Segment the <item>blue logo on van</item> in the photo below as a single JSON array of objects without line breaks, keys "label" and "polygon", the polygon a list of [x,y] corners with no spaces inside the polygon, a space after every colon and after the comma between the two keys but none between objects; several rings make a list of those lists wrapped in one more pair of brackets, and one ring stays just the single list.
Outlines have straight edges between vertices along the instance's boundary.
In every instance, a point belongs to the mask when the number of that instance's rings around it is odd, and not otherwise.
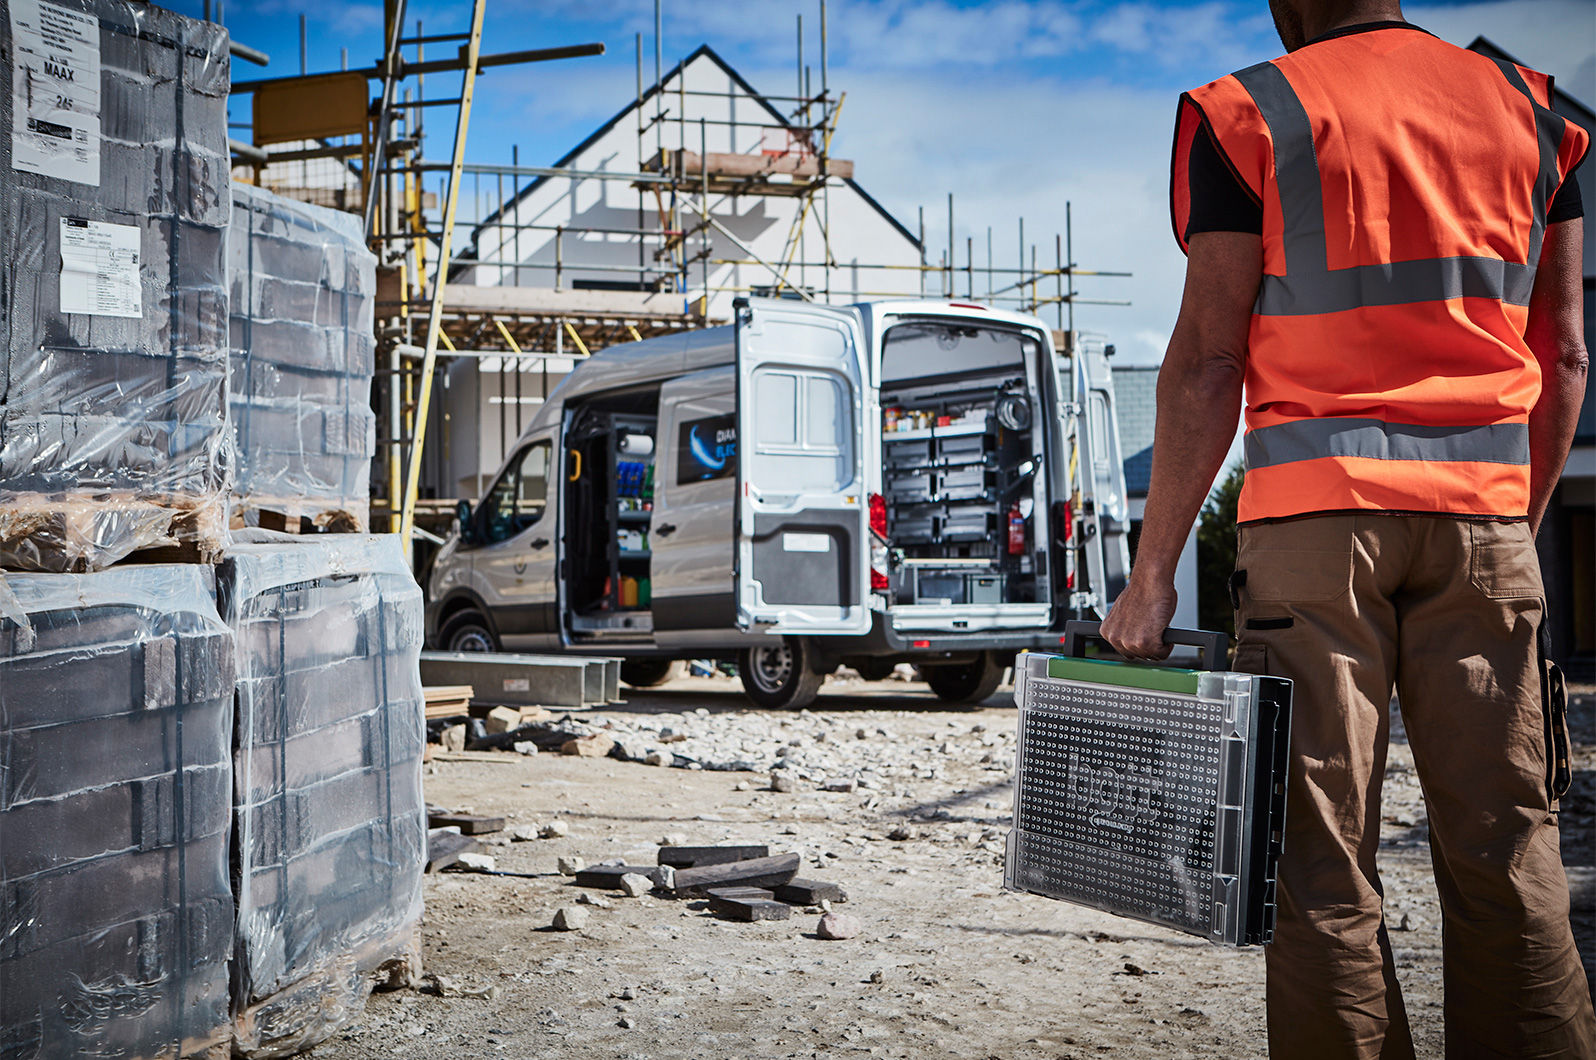
[{"label": "blue logo on van", "polygon": [[686,422],[680,425],[677,446],[677,484],[686,484],[733,476],[736,470],[737,442],[736,419],[734,413]]},{"label": "blue logo on van", "polygon": [[694,458],[707,469],[714,470],[720,470],[725,466],[726,456],[723,452],[718,457],[710,451],[709,447],[698,432],[698,426],[694,425],[690,432],[690,450]]}]

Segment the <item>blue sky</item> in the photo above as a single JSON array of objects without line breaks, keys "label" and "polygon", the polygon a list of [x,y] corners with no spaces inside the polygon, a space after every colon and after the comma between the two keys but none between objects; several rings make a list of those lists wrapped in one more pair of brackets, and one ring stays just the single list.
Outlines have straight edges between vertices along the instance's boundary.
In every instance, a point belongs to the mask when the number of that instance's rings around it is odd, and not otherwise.
[{"label": "blue sky", "polygon": [[[1016,260],[1018,218],[1043,259],[1052,258],[1053,234],[1063,230],[1066,200],[1073,203],[1075,259],[1081,266],[1134,272],[1131,279],[1082,280],[1083,295],[1132,300],[1131,307],[1081,307],[1077,324],[1107,334],[1129,360],[1155,362],[1173,325],[1184,263],[1169,233],[1167,194],[1171,125],[1178,92],[1280,52],[1264,0],[1105,3],[1088,0],[827,0],[830,87],[849,92],[832,154],[855,160],[857,180],[912,229],[923,205],[932,255],[947,244],[946,195],[954,193],[960,264],[967,236],[975,238],[979,267],[990,224],[999,264]],[[489,0],[484,50],[508,51],[602,40],[606,56],[490,71],[480,81],[468,155],[472,161],[508,163],[515,144],[524,164],[550,164],[631,100],[635,90],[635,34],[643,34],[645,82],[653,77],[653,0]],[[760,90],[790,96],[796,88],[796,17],[803,15],[804,55],[819,85],[819,0],[664,0],[663,50],[666,69],[703,42],[711,45]],[[1588,104],[1596,104],[1596,4],[1589,0],[1492,0],[1478,3],[1408,4],[1407,19],[1461,45],[1482,33],[1527,64],[1555,74],[1561,87]],[[308,15],[308,69],[337,70],[346,47],[351,66],[370,66],[381,52],[381,0],[231,0],[223,15],[236,38],[272,55],[267,69],[236,63],[237,78],[298,73],[299,14]],[[466,28],[470,3],[411,0],[408,20],[435,34]],[[427,153],[446,159],[453,122],[433,119]],[[458,80],[435,77],[427,83],[429,97],[451,92]],[[197,16],[202,0],[169,5]],[[434,45],[429,59],[453,47]]]}]

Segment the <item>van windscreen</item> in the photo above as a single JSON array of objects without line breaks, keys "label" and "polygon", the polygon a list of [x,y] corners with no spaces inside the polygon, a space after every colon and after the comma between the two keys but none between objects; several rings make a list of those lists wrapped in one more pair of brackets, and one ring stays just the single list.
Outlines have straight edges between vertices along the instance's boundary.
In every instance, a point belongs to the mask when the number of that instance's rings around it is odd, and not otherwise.
[{"label": "van windscreen", "polygon": [[1025,357],[1036,351],[1037,341],[1018,332],[953,321],[918,321],[896,325],[887,331],[883,342],[881,384],[938,377],[990,372],[995,369],[1022,369]]}]

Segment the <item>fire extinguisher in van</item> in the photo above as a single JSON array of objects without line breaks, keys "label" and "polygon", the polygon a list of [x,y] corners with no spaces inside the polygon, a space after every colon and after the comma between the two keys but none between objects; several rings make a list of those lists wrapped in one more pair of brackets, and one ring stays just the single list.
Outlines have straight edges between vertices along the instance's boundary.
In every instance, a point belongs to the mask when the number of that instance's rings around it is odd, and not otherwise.
[{"label": "fire extinguisher in van", "polygon": [[1016,501],[1011,507],[1008,514],[1007,531],[1007,551],[1009,555],[1022,555],[1026,548],[1026,539],[1025,518],[1022,513],[1020,504]]}]

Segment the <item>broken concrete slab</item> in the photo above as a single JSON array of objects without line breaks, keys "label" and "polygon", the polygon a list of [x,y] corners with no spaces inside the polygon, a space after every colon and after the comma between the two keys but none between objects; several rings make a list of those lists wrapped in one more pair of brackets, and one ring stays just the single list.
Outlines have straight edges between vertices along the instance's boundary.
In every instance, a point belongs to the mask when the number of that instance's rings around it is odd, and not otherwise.
[{"label": "broken concrete slab", "polygon": [[486,732],[490,734],[507,733],[520,728],[522,723],[520,710],[508,707],[496,707],[489,711],[485,723]]},{"label": "broken concrete slab", "polygon": [[841,903],[847,900],[846,894],[840,886],[834,883],[800,878],[795,878],[786,884],[772,888],[774,897],[778,900],[793,905],[809,906],[820,905],[822,901]]},{"label": "broken concrete slab", "polygon": [[711,888],[706,894],[711,912],[721,918],[747,922],[788,919],[791,915],[791,907],[784,903],[774,900],[770,891],[753,887]]},{"label": "broken concrete slab", "polygon": [[428,840],[427,860],[424,871],[429,873],[438,871],[456,863],[461,854],[480,851],[481,845],[478,841],[450,830],[439,829],[429,833]]},{"label": "broken concrete slab", "polygon": [[458,828],[461,834],[466,835],[488,834],[501,831],[505,828],[506,820],[503,816],[493,816],[453,813],[438,811],[428,813],[428,828]]},{"label": "broken concrete slab", "polygon": [[615,740],[606,733],[594,733],[589,735],[577,737],[566,741],[561,747],[562,754],[593,758],[607,757],[615,745]]},{"label": "broken concrete slab", "polygon": [[797,874],[802,860],[796,852],[769,857],[752,859],[728,863],[676,870],[674,874],[674,889],[677,894],[701,892],[710,888],[736,885],[762,887],[768,887],[789,883]]},{"label": "broken concrete slab", "polygon": [[654,884],[648,877],[634,873],[626,873],[619,878],[618,885],[623,894],[633,898],[640,897],[653,889]]},{"label": "broken concrete slab", "polygon": [[575,872],[573,881],[576,886],[614,889],[620,886],[620,877],[629,874],[635,874],[648,878],[654,870],[652,866],[614,865],[595,865],[585,867]]},{"label": "broken concrete slab", "polygon": [[692,868],[769,857],[769,845],[751,845],[692,846],[680,845],[669,845],[661,846],[658,853],[658,863],[680,869]]}]

